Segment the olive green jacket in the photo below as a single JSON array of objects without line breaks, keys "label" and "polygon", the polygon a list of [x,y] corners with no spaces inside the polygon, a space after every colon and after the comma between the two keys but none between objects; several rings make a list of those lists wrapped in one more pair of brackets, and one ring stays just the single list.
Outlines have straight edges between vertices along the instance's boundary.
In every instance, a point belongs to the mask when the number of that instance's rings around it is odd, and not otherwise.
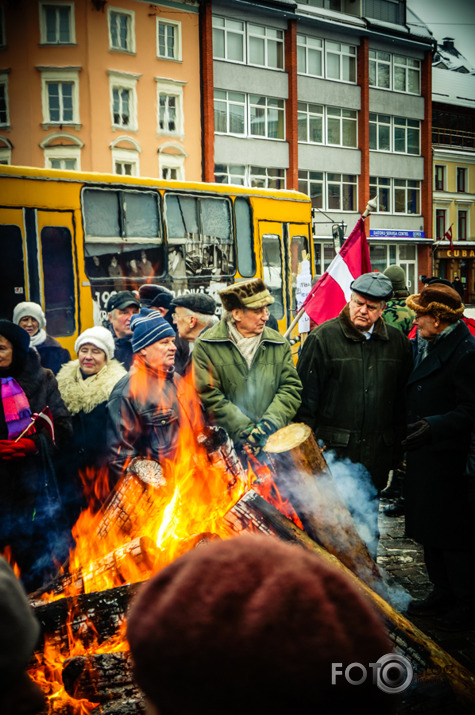
[{"label": "olive green jacket", "polygon": [[289,424],[299,407],[302,386],[293,362],[289,344],[278,332],[266,327],[262,334],[262,340],[255,354],[250,368],[234,342],[230,339],[226,322],[222,320],[206,331],[196,341],[192,355],[195,384],[210,422],[224,428],[235,442],[240,443],[239,436],[242,431],[263,419],[269,420],[277,430]]},{"label": "olive green jacket", "polygon": [[404,388],[412,367],[412,358],[410,342],[401,331],[387,324],[380,317],[375,324],[370,340],[350,322],[348,306],[344,307],[339,316],[320,325],[311,332],[304,344],[297,368],[303,384],[303,400],[296,418],[312,427],[316,436],[339,456],[364,465],[371,475],[376,488],[381,489],[386,485],[389,470],[395,466],[401,454],[400,442],[405,433]]}]

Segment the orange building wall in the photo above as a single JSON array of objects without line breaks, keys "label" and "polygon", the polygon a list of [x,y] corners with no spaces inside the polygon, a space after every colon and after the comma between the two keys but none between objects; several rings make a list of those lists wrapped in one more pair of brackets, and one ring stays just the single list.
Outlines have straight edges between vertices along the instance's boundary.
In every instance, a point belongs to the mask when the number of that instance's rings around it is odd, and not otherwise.
[{"label": "orange building wall", "polygon": [[[95,10],[91,0],[75,0],[76,45],[40,46],[40,27],[38,3],[30,0],[19,0],[4,5],[7,47],[0,51],[0,71],[9,71],[8,80],[9,109],[11,130],[0,129],[0,135],[12,141],[12,164],[45,167],[45,159],[40,144],[48,135],[59,132],[76,136],[84,143],[81,153],[81,169],[104,172],[113,170],[110,144],[120,136],[129,136],[140,145],[139,164],[141,176],[159,176],[158,147],[170,142],[181,147],[187,155],[184,162],[185,179],[201,180],[200,58],[199,53],[199,13],[129,0],[106,3],[103,10]],[[78,130],[66,124],[59,127],[42,128],[41,75],[36,66],[81,67],[79,74],[79,117],[82,127]],[[108,69],[142,75],[137,83],[137,104],[138,130],[112,128]],[[183,81],[184,137],[157,133],[157,84],[154,77]],[[132,54],[109,49],[107,6],[135,12],[136,54]],[[158,59],[156,55],[156,17],[181,22],[182,42],[182,61]]]}]

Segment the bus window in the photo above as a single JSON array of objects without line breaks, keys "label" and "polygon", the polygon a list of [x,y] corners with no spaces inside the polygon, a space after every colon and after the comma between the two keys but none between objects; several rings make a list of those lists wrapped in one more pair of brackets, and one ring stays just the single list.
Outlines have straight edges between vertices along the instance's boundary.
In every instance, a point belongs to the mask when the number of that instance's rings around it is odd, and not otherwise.
[{"label": "bus window", "polygon": [[273,316],[278,320],[284,316],[283,293],[282,268],[281,240],[279,235],[267,234],[262,236],[263,275],[263,280],[276,301],[268,307]]},{"label": "bus window", "polygon": [[14,225],[0,225],[0,242],[2,254],[2,259],[0,262],[0,284],[2,288],[2,299],[0,307],[0,318],[11,320],[14,307],[20,302],[26,300],[25,293],[25,287],[23,253],[22,234],[20,228]]},{"label": "bus window", "polygon": [[248,200],[243,198],[237,197],[234,203],[236,223],[237,251],[238,270],[241,276],[246,277],[251,277],[255,275],[255,255],[252,238],[252,227],[251,210]]},{"label": "bus window", "polygon": [[189,196],[167,193],[165,197],[165,212],[169,250],[168,271],[173,280],[173,288],[178,291],[188,287],[188,279],[193,278],[198,279],[195,284],[200,283],[202,277],[215,277],[219,279],[223,276],[230,276],[234,274],[234,249],[231,218],[231,207],[229,199]]},{"label": "bus window", "polygon": [[47,324],[48,333],[53,336],[64,336],[73,335],[75,331],[75,287],[73,265],[72,238],[68,228],[48,226],[41,230],[41,247],[44,283],[45,313]]},{"label": "bus window", "polygon": [[296,303],[297,278],[302,269],[302,263],[304,260],[308,260],[308,241],[306,236],[300,235],[295,235],[291,237],[290,249],[291,259],[292,285],[292,300],[291,309],[295,310],[297,306]]}]

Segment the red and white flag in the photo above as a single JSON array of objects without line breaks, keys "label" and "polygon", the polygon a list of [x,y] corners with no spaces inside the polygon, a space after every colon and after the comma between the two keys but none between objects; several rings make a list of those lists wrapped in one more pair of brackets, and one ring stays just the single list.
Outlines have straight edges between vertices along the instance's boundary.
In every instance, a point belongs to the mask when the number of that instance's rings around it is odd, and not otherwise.
[{"label": "red and white flag", "polygon": [[336,317],[351,297],[350,283],[362,274],[371,271],[371,265],[363,218],[361,217],[344,243],[340,251],[331,263],[327,270],[320,278],[312,289],[302,306],[313,321],[319,324],[329,319]]},{"label": "red and white flag", "polygon": [[451,225],[444,235],[444,239],[448,240],[449,241],[451,250],[454,250],[453,240],[452,225]]},{"label": "red and white flag", "polygon": [[48,433],[54,445],[55,443],[55,431],[53,417],[50,409],[47,405],[40,413],[33,413],[29,429],[24,431],[27,436],[35,433],[39,430]]}]

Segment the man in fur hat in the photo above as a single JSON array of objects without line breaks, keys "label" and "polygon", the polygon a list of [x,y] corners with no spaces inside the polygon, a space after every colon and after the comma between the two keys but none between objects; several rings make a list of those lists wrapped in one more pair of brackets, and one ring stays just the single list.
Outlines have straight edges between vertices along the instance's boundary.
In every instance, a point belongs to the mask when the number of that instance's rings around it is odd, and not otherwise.
[{"label": "man in fur hat", "polygon": [[403,443],[406,454],[406,534],[423,545],[425,562],[433,589],[426,599],[412,602],[408,610],[411,615],[440,617],[438,628],[452,631],[475,627],[475,532],[473,514],[475,503],[474,471],[467,470],[467,460],[470,456],[470,440],[475,412],[475,340],[462,320],[464,306],[459,295],[451,286],[439,283],[425,285],[420,294],[407,297],[407,305],[416,312],[415,320],[420,337],[424,338],[424,348],[416,353],[414,369],[407,384],[407,436]]},{"label": "man in fur hat", "polygon": [[265,326],[269,316],[268,306],[275,301],[260,277],[234,284],[220,291],[219,295],[223,305],[224,313],[219,323],[206,330],[197,340],[192,354],[196,387],[210,421],[226,430],[239,449],[258,455],[270,434],[290,423],[300,403],[301,383],[294,366],[288,342],[279,333]]}]

